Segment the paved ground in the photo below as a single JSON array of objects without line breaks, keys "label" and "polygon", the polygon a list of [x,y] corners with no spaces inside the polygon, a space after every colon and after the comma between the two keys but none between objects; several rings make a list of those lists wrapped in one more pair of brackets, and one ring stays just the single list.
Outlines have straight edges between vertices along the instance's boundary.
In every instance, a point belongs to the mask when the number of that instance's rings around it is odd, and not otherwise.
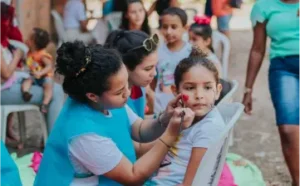
[{"label": "paved ground", "polygon": [[[239,154],[255,163],[262,171],[265,179],[269,185],[278,186],[287,186],[291,184],[287,169],[284,162],[280,147],[279,138],[275,124],[274,113],[269,94],[267,80],[268,59],[266,59],[263,64],[256,82],[254,89],[254,108],[252,117],[244,115],[237,124],[234,134],[234,146],[230,148],[230,151]],[[244,84],[248,56],[252,40],[252,34],[249,28],[249,20],[244,18],[249,15],[250,8],[246,7],[241,11],[236,12],[237,16],[232,21],[237,25],[234,27],[240,30],[239,31],[233,31],[231,36],[232,48],[230,59],[229,72],[230,78],[238,80],[240,84],[240,87],[234,99],[236,101],[241,101],[242,97],[242,88]],[[26,113],[27,127],[27,147],[36,146],[40,143],[41,136],[39,126],[40,121],[37,118],[36,114],[31,112]],[[27,150],[19,153],[21,155],[32,149],[28,147]],[[245,30],[241,30],[243,28],[248,28]]]}]

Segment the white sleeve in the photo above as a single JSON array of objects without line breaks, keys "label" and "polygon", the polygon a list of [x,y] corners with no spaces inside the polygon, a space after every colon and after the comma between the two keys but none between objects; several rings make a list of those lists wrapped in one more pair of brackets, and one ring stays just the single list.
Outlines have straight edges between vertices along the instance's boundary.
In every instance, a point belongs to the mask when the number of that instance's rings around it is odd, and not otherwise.
[{"label": "white sleeve", "polygon": [[222,121],[219,122],[218,120],[214,118],[211,118],[204,121],[197,126],[195,126],[191,132],[191,136],[192,146],[195,147],[207,148],[215,141],[219,138],[224,128]]},{"label": "white sleeve", "polygon": [[133,124],[139,119],[141,118],[135,113],[133,111],[126,103],[125,107],[129,120],[131,126]]},{"label": "white sleeve", "polygon": [[110,171],[117,166],[120,162],[123,156],[122,152],[118,148],[114,142],[111,139],[94,134],[88,134],[86,135],[80,136],[75,139],[70,143],[69,148],[70,155],[76,159],[76,163],[83,167],[89,171],[96,175],[102,175]]}]

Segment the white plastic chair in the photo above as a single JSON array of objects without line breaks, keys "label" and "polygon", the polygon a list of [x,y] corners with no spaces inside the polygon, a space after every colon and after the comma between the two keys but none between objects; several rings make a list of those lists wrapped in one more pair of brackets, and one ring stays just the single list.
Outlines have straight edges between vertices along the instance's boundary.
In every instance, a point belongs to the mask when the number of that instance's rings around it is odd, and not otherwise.
[{"label": "white plastic chair", "polygon": [[[222,98],[218,104],[218,105],[227,103],[231,103],[233,101],[233,97],[236,92],[238,88],[239,84],[237,80],[231,80],[230,82],[231,88],[229,92]],[[229,146],[233,146],[234,141],[233,138],[234,138],[233,131],[231,131],[229,138]]]},{"label": "white plastic chair", "polygon": [[119,29],[121,22],[122,16],[122,12],[113,12],[105,16],[105,20],[108,24],[109,30],[112,31],[118,29]]},{"label": "white plastic chair", "polygon": [[203,158],[197,171],[193,181],[192,186],[216,186],[218,183],[225,162],[226,156],[228,149],[229,135],[238,120],[243,112],[244,106],[240,103],[232,103],[228,104],[221,104],[217,106],[224,120],[226,125],[225,129],[222,134],[215,142],[215,143],[208,148]]},{"label": "white plastic chair", "polygon": [[230,52],[230,48],[231,48],[230,44],[230,40],[225,35],[218,31],[213,31],[212,38],[212,44],[213,48],[215,51],[215,53],[218,53],[219,50],[222,49],[222,61],[221,59],[222,67],[222,75],[224,79],[227,79],[228,77],[228,67]]},{"label": "white plastic chair", "polygon": [[[27,104],[25,105],[1,105],[1,139],[5,142],[6,137],[7,119],[7,118],[10,113],[17,112],[21,112],[33,110],[37,111],[40,113],[41,121],[41,128],[43,133],[44,143],[46,142],[47,138],[47,132],[46,123],[44,119],[44,117],[40,112],[39,106]],[[19,128],[21,140],[21,142],[24,142],[25,135],[26,131],[25,126],[25,119],[24,115],[22,116],[19,115]]]},{"label": "white plastic chair", "polygon": [[58,48],[65,40],[65,31],[63,22],[62,18],[58,12],[56,10],[52,10],[51,13],[54,19],[54,23],[56,30],[56,31],[58,35]]}]

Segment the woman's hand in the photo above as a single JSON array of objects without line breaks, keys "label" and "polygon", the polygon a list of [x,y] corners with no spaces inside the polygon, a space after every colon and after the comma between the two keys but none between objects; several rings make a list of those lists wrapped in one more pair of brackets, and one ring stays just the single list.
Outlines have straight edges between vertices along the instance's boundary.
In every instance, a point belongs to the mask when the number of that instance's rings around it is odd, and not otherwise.
[{"label": "woman's hand", "polygon": [[249,93],[245,93],[244,96],[242,103],[244,104],[245,108],[244,107],[244,112],[249,115],[251,115],[252,109],[252,95],[249,91]]},{"label": "woman's hand", "polygon": [[[177,107],[174,111],[172,118],[170,120],[168,127],[166,131],[170,136],[174,136],[177,137],[180,132],[180,128],[183,129],[189,128],[191,126],[195,116],[195,113],[189,108],[185,108]],[[182,115],[184,111],[184,116],[182,124],[182,126],[179,125],[181,125]]]},{"label": "woman's hand", "polygon": [[180,106],[179,101],[180,98],[181,100],[181,94],[178,94],[176,97],[169,102],[166,109],[162,115],[161,118],[162,116],[162,120],[164,124],[168,124],[171,118],[172,117],[175,110],[175,108]]}]

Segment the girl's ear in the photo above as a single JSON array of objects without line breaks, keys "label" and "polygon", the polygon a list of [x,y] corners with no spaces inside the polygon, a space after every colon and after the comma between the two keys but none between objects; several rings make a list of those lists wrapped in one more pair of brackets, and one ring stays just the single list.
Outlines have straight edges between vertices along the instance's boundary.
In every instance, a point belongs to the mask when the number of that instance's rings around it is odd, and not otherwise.
[{"label": "girl's ear", "polygon": [[220,82],[217,86],[216,99],[217,101],[219,99],[222,89],[223,88],[221,83]]},{"label": "girl's ear", "polygon": [[174,96],[176,97],[178,94],[177,89],[175,85],[171,85],[171,90]]}]

